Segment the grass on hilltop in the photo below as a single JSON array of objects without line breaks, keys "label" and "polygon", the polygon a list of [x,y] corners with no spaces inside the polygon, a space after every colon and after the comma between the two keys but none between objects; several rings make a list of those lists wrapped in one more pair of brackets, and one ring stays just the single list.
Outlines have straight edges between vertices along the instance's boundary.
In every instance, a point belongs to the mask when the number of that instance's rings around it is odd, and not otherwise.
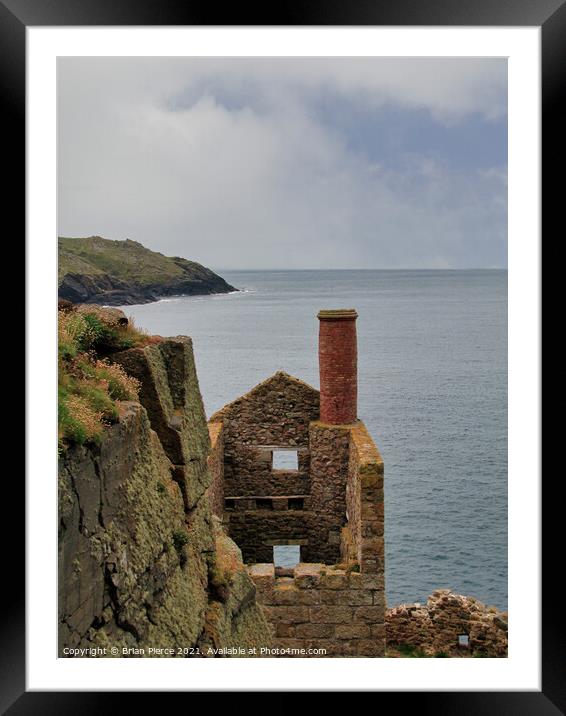
[{"label": "grass on hilltop", "polygon": [[123,280],[141,285],[150,285],[190,276],[196,279],[209,277],[211,272],[200,264],[178,257],[168,257],[158,252],[153,251],[133,240],[111,240],[95,236],[83,238],[59,237],[59,263],[58,268],[59,282],[68,274],[93,275],[107,274]]}]

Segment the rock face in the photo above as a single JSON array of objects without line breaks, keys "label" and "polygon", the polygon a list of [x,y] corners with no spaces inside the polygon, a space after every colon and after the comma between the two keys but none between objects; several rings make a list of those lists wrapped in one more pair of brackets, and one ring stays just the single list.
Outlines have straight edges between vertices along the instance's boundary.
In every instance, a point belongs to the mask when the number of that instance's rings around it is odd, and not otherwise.
[{"label": "rock face", "polygon": [[180,257],[167,257],[146,248],[134,241],[113,241],[98,237],[82,238],[59,238],[59,298],[76,303],[99,303],[109,305],[127,305],[151,302],[163,297],[175,295],[201,295],[230,292],[237,290],[207,267]]},{"label": "rock face", "polygon": [[117,355],[124,366],[142,380],[141,403],[122,403],[119,423],[107,427],[101,446],[73,446],[60,459],[59,486],[59,655],[198,657],[220,655],[254,656],[253,652],[230,654],[231,647],[261,647],[271,645],[270,629],[255,599],[255,586],[245,570],[238,547],[225,535],[218,519],[211,514],[211,480],[207,465],[209,437],[197,381],[190,339],[180,337]]},{"label": "rock face", "polygon": [[387,647],[390,652],[399,651],[401,656],[406,651],[417,650],[425,656],[462,656],[503,657],[507,656],[507,633],[508,623],[507,614],[499,611],[494,607],[487,607],[476,599],[452,593],[448,590],[436,590],[428,599],[426,605],[417,604],[401,605],[386,611],[386,629]]}]

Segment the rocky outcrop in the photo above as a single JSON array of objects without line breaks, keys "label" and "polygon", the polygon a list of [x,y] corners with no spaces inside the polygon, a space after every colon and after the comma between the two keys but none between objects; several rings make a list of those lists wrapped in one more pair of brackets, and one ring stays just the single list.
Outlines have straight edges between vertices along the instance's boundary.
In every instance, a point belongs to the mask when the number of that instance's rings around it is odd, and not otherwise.
[{"label": "rocky outcrop", "polygon": [[508,620],[507,613],[498,611],[495,607],[488,607],[472,597],[467,597],[453,593],[448,590],[435,590],[425,604],[405,604],[386,610],[386,637],[389,656],[417,655],[422,656],[448,656],[503,657],[507,656],[507,638]]},{"label": "rocky outcrop", "polygon": [[135,240],[115,241],[96,236],[84,238],[59,238],[59,298],[76,303],[97,303],[109,305],[127,305],[151,302],[163,297],[178,295],[202,295],[231,292],[237,290],[211,270],[196,262],[179,257],[168,257],[148,249]]},{"label": "rocky outcrop", "polygon": [[92,275],[73,273],[67,273],[61,280],[58,293],[60,298],[76,303],[101,303],[111,305],[129,305],[143,303],[156,299],[148,297],[145,289],[140,289],[122,280],[104,273]]},{"label": "rocky outcrop", "polygon": [[[61,656],[254,656],[253,647],[269,646],[271,637],[267,623],[255,600],[255,586],[245,570],[238,547],[225,535],[210,506],[210,474],[207,467],[209,437],[197,381],[190,339],[179,337],[113,356],[142,381],[141,402],[121,403],[118,423],[107,427],[100,446],[71,446],[60,459],[59,480],[59,647]],[[229,652],[234,646],[250,648],[235,654]]]},{"label": "rocky outcrop", "polygon": [[[256,601],[256,588],[243,563],[241,552],[237,546],[225,533],[218,518],[213,516],[213,523],[215,527],[215,546],[210,573],[210,586],[212,597],[205,614],[205,623],[204,632],[201,638],[201,651],[223,656],[252,654],[259,657],[261,647],[270,646],[272,636],[262,609]],[[221,653],[230,644],[239,654]]]},{"label": "rocky outcrop", "polygon": [[160,282],[143,285],[133,281],[129,282],[105,273],[90,275],[86,274],[70,273],[65,274],[59,285],[59,297],[75,303],[86,303],[112,305],[132,305],[152,302],[168,296],[195,295],[205,295],[231,292],[237,290],[218,275],[207,269],[208,274],[201,278],[182,277]]},{"label": "rocky outcrop", "polygon": [[[127,326],[129,325],[129,320],[126,316],[120,309],[108,307],[103,307],[93,304],[73,304],[69,302],[66,310],[71,311],[75,311],[80,314],[94,316],[107,326],[114,329]],[[63,304],[63,299],[58,302]]]}]

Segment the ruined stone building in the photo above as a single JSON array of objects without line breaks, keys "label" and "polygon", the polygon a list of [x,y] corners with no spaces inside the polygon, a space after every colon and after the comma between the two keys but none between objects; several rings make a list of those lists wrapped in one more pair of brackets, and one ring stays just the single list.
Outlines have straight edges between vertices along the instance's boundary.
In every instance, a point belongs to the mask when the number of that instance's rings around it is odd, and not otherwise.
[{"label": "ruined stone building", "polygon": [[[259,601],[272,627],[276,647],[307,648],[314,656],[317,649],[326,649],[326,656],[384,656],[385,650],[384,538],[383,461],[364,424],[357,416],[357,375],[356,310],[320,310],[319,317],[320,392],[300,380],[280,371],[213,415],[208,424],[212,447],[208,463],[213,477],[210,492],[214,512],[222,519],[228,533],[240,548],[249,573],[255,583]],[[296,545],[300,551],[300,561],[294,569],[274,567],[274,549],[283,545]]]}]

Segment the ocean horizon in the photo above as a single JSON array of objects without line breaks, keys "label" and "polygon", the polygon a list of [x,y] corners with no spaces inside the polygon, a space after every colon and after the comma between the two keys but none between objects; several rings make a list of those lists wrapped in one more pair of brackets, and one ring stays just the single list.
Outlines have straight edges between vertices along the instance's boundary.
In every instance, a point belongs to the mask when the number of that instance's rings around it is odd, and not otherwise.
[{"label": "ocean horizon", "polygon": [[386,593],[388,605],[424,600],[436,588],[448,588],[504,610],[507,606],[507,269],[291,269],[217,270],[238,292],[205,296],[170,297],[148,304],[121,307],[139,327],[160,335],[187,335],[192,336],[200,386],[207,417],[280,369],[318,388],[318,311],[322,308],[355,308],[358,312],[359,392],[358,411],[384,458],[385,470]]},{"label": "ocean horizon", "polygon": [[499,271],[506,272],[509,270],[505,267],[487,267],[455,268],[446,267],[426,268],[382,268],[378,269],[357,267],[359,268],[270,268],[238,269],[226,269],[209,266],[209,268],[219,275],[245,273],[278,273],[283,272],[287,273],[294,272],[298,273],[305,272],[324,272],[328,273],[348,271],[357,272],[420,272],[424,273],[429,272],[484,272]]}]

